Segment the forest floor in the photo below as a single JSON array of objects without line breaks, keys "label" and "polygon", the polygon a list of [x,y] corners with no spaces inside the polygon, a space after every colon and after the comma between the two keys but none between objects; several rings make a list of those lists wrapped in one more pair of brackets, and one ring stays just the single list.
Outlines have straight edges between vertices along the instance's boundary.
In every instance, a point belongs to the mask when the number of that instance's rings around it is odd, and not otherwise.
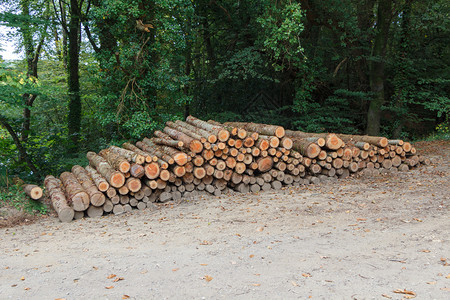
[{"label": "forest floor", "polygon": [[296,299],[400,299],[404,298],[431,299],[450,299],[450,141],[416,143],[421,153],[427,153],[434,163],[408,172],[332,181],[300,188],[293,188],[256,194],[237,194],[203,198],[194,201],[165,205],[153,211],[136,211],[128,215],[102,217],[98,219],[84,219],[64,224],[53,218],[43,218],[31,224],[0,229],[0,299]]}]

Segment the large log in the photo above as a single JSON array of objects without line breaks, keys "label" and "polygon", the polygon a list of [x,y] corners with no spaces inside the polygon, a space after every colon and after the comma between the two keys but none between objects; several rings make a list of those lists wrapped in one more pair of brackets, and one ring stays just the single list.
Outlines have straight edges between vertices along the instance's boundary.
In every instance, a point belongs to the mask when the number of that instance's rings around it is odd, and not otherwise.
[{"label": "large log", "polygon": [[39,200],[42,197],[43,193],[42,188],[39,187],[39,186],[31,184],[25,184],[21,186],[23,190],[31,199],[35,200]]},{"label": "large log", "polygon": [[88,172],[93,181],[97,187],[99,191],[103,192],[107,191],[110,187],[110,186],[107,180],[104,178],[102,176],[96,169],[88,165],[88,166],[85,167],[86,171]]},{"label": "large log", "polygon": [[116,146],[110,146],[109,150],[127,159],[128,160],[137,164],[142,164],[144,163],[146,159],[145,156],[142,155],[130,150],[121,148]]},{"label": "large log", "polygon": [[104,203],[106,199],[105,195],[101,192],[98,189],[91,178],[90,177],[88,172],[82,167],[78,165],[74,165],[72,168],[72,172],[76,177],[78,181],[87,193],[88,194],[90,199],[90,203],[95,206],[102,206]]},{"label": "large log", "polygon": [[74,210],[69,205],[62,188],[62,184],[60,180],[51,175],[47,175],[44,181],[47,195],[50,199],[52,206],[55,210],[57,214],[60,221],[63,222],[70,222],[74,217]]},{"label": "large log", "polygon": [[190,124],[210,132],[216,135],[217,135],[218,140],[222,142],[226,142],[229,139],[230,135],[229,131],[224,128],[221,126],[214,125],[206,122],[202,120],[196,118],[192,116],[188,116],[185,121]]},{"label": "large log", "polygon": [[277,136],[275,137],[281,138],[285,136],[285,130],[282,126],[263,124],[256,123],[236,122],[226,122],[225,125],[233,126],[242,128],[248,131],[256,132],[260,134],[272,136]]},{"label": "large log", "polygon": [[298,151],[299,152],[304,156],[306,156],[310,158],[314,158],[318,156],[320,154],[321,148],[316,144],[312,142],[310,142],[305,139],[293,139],[293,149]]},{"label": "large log", "polygon": [[104,158],[100,156],[93,152],[88,152],[86,155],[91,165],[95,167],[98,172],[108,181],[110,185],[116,188],[119,188],[123,186],[125,182],[125,178],[124,174],[120,172],[113,169]]},{"label": "large log", "polygon": [[78,181],[74,174],[70,172],[64,172],[59,176],[64,186],[67,198],[71,201],[73,209],[76,211],[82,211],[86,210],[89,206],[90,200],[89,196]]}]

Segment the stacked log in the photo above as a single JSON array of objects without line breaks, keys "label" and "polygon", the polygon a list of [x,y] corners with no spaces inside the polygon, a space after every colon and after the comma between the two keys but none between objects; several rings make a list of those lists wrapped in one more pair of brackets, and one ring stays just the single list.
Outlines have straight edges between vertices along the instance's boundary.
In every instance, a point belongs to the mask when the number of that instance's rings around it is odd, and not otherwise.
[{"label": "stacked log", "polygon": [[293,185],[316,183],[329,178],[344,178],[354,174],[376,174],[383,170],[398,171],[405,171],[420,164],[430,164],[429,160],[417,154],[415,148],[409,143],[398,140],[389,140],[383,137],[376,137],[327,133],[311,133],[287,130],[280,126],[263,124],[236,122],[220,123],[212,120],[204,121],[191,116],[184,121],[167,122],[163,130],[154,132],[154,137],[146,137],[134,144],[125,142],[121,147],[112,146],[97,153],[88,151],[89,166],[74,166],[71,171],[60,175],[62,183],[57,183],[50,177],[48,189],[58,191],[52,193],[56,209],[66,208],[60,204],[66,201],[66,206],[75,211],[74,217],[91,216],[101,216],[108,213],[121,214],[136,209],[156,208],[154,202],[179,201],[183,198],[194,198],[202,194],[211,194],[217,196],[232,190],[244,193],[257,193]]}]

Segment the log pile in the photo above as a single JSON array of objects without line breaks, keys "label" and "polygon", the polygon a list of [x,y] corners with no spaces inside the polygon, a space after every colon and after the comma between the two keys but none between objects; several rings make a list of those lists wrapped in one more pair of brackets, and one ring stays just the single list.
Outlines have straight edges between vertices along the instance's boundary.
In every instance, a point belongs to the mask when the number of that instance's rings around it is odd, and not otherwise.
[{"label": "log pile", "polygon": [[376,174],[383,170],[406,171],[420,164],[430,164],[429,160],[418,155],[416,149],[407,142],[379,137],[324,133],[320,134],[286,130],[282,126],[236,122],[219,123],[213,120],[205,121],[190,116],[184,121],[167,122],[163,131],[155,131],[153,138],[144,138],[135,144],[125,143],[120,147],[112,146],[97,153],[89,151],[86,156],[89,161],[88,167],[74,166],[71,171],[62,173],[59,179],[49,175],[45,180],[46,192],[62,221],[68,221],[71,217],[78,218],[85,216],[94,217],[109,213],[119,214],[136,209],[142,210],[148,207],[154,207],[154,202],[178,201],[183,198],[192,198],[204,193],[218,196],[225,192],[233,190],[243,193],[251,192],[255,193],[272,189],[280,189],[284,186],[317,183],[328,178],[344,178],[352,174]]}]

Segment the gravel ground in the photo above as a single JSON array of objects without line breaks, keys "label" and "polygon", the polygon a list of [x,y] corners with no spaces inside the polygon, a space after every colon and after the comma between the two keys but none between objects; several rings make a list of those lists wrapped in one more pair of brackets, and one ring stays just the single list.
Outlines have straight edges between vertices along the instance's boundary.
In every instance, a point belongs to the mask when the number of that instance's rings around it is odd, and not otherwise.
[{"label": "gravel ground", "polygon": [[46,218],[32,224],[0,229],[1,250],[0,263],[0,299],[294,299],[402,299],[406,298],[429,299],[450,299],[450,218],[449,209],[450,187],[450,142],[418,144],[419,149],[435,149],[428,152],[433,161],[432,165],[406,172],[325,182],[318,185],[254,194],[235,194],[218,197],[202,197],[189,202],[164,205],[153,211],[137,211],[127,215],[78,220],[68,224],[62,224],[54,218]]}]

